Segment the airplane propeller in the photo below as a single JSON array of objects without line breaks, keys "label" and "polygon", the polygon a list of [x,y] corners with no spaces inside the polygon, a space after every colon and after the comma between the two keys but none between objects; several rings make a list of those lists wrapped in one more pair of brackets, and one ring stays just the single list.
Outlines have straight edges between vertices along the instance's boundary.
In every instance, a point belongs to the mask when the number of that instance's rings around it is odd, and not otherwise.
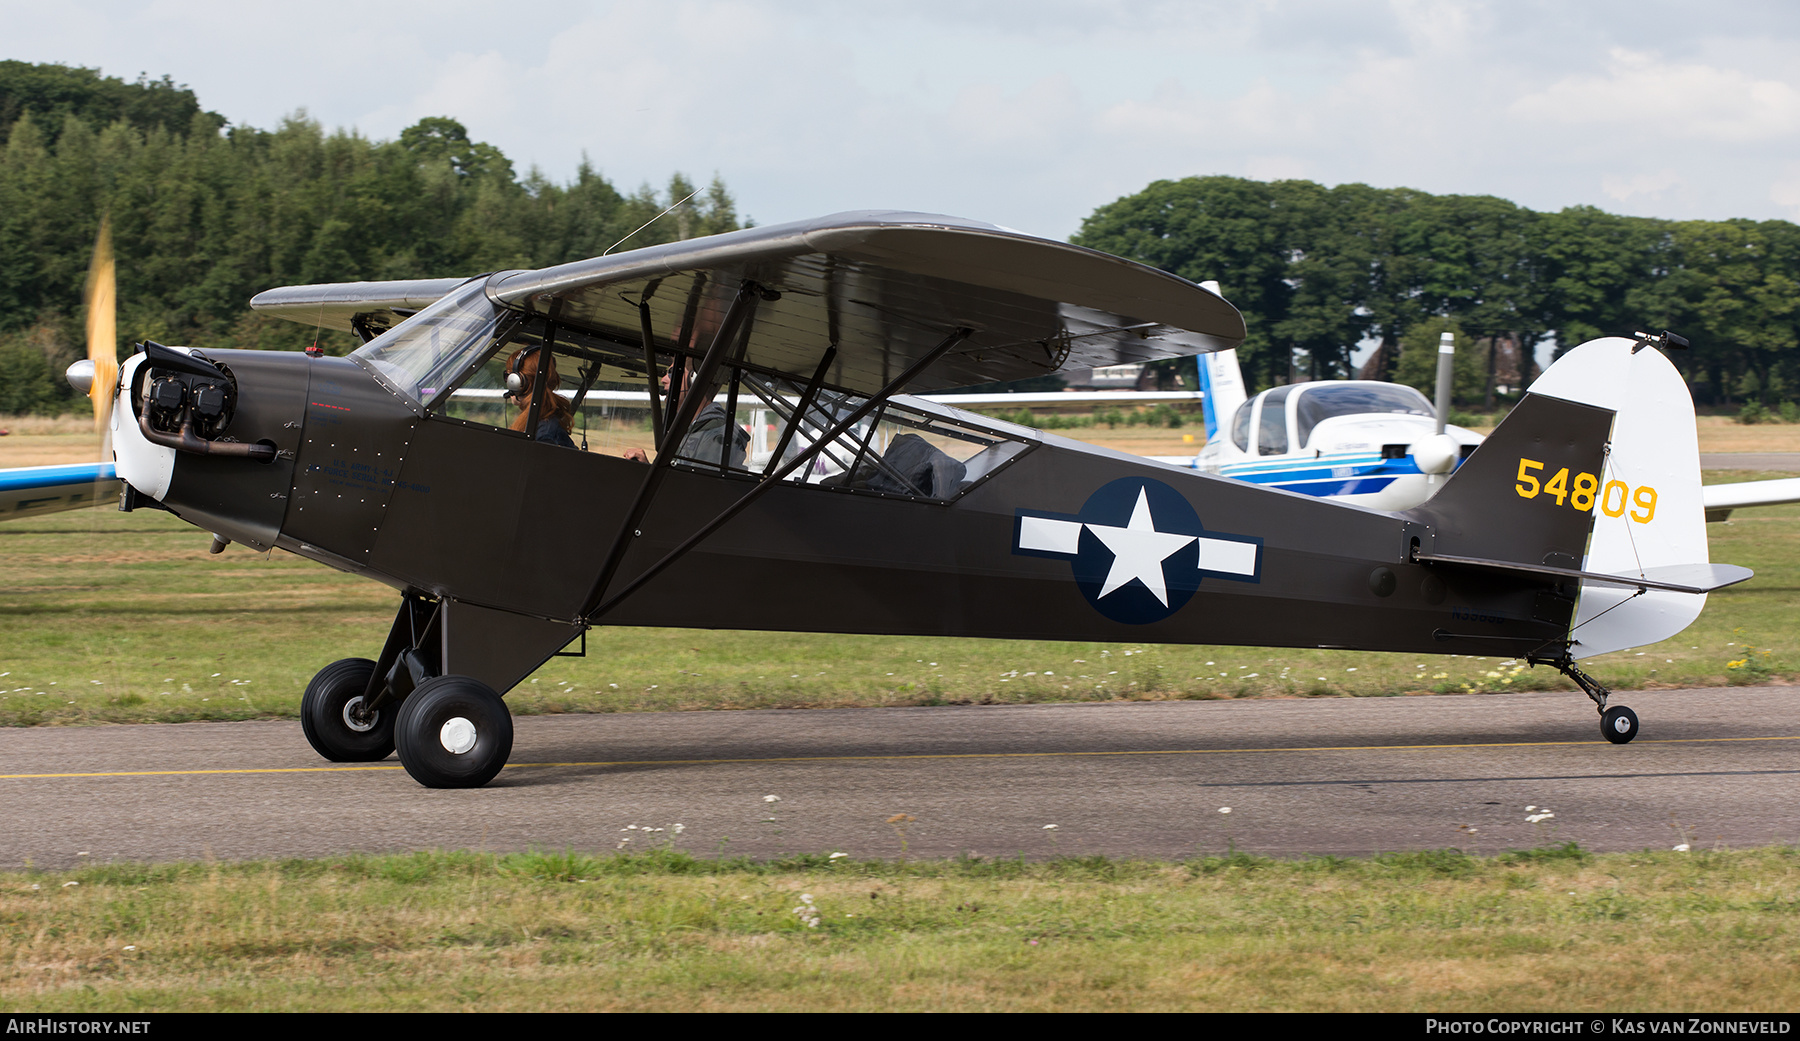
[{"label": "airplane propeller", "polygon": [[71,386],[88,396],[93,406],[99,461],[103,463],[111,459],[110,419],[120,372],[117,357],[116,313],[116,267],[112,247],[109,217],[103,217],[98,232],[85,292],[87,357],[72,364],[65,374]]},{"label": "airplane propeller", "polygon": [[116,277],[109,218],[103,218],[99,229],[87,286],[87,359],[93,366],[92,382],[88,394],[94,406],[96,434],[106,436],[119,375],[116,328]]}]

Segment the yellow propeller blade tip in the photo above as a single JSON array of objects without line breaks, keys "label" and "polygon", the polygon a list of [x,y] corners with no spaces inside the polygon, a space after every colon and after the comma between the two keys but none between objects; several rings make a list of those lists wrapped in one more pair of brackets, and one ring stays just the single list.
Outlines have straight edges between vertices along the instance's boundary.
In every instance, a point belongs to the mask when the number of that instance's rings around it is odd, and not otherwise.
[{"label": "yellow propeller blade tip", "polygon": [[94,409],[96,434],[104,434],[110,418],[110,410],[118,380],[116,316],[116,268],[112,248],[109,218],[103,218],[98,233],[87,285],[87,340],[88,358],[94,362],[94,377],[89,392]]}]

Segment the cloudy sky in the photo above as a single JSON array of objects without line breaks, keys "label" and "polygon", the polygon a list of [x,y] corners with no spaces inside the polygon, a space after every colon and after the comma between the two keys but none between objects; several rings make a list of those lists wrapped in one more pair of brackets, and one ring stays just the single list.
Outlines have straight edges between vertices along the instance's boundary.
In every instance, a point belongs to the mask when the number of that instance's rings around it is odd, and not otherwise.
[{"label": "cloudy sky", "polygon": [[266,128],[302,108],[322,123],[388,139],[422,116],[451,115],[524,167],[567,179],[583,154],[625,190],[680,169],[700,179],[722,173],[745,212],[765,224],[852,208],[911,208],[973,217],[1062,238],[1097,206],[1163,178],[1208,174],[1408,186],[1436,193],[1495,194],[1541,210],[1577,205],[1672,218],[1800,218],[1800,5],[1773,2],[1292,0],[1154,2],[925,0],[904,3],[731,0],[662,3],[326,0],[284,5],[204,0],[0,0],[0,58],[94,66],[113,76],[170,75],[232,121]]}]

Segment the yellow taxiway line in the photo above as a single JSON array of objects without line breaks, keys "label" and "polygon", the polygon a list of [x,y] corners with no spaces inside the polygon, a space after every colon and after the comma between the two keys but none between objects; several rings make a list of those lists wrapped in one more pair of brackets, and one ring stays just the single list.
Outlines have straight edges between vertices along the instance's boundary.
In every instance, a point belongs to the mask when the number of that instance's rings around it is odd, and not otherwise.
[{"label": "yellow taxiway line", "polygon": [[[1558,747],[1608,744],[1604,741],[1544,741],[1453,744],[1191,749],[967,753],[928,753],[881,755],[793,756],[786,757],[523,763],[509,763],[506,769],[557,767],[585,767],[879,761],[1083,757],[1211,755],[1320,752],[1407,751],[1448,750],[1520,747]],[[375,764],[371,765],[274,768],[243,768],[19,774],[0,774],[0,780],[222,775],[227,774],[297,774],[403,770],[399,764]],[[1634,744],[1681,744],[1800,740],[1800,735],[1746,737],[1640,740]]]}]

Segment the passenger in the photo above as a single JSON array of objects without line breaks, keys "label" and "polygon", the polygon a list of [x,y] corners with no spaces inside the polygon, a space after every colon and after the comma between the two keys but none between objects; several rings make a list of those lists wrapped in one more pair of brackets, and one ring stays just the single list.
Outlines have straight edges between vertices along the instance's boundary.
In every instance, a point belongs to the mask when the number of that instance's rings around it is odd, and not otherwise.
[{"label": "passenger", "polygon": [[[685,460],[716,466],[720,460],[728,430],[732,440],[731,454],[727,462],[731,468],[744,470],[750,438],[749,432],[736,425],[715,400],[719,388],[717,384],[703,389],[707,404],[694,418],[676,455]],[[624,458],[649,463],[648,453],[639,447],[625,450]],[[678,406],[680,395],[670,394],[665,415],[672,417]],[[672,370],[663,374],[660,382],[665,394],[670,391]],[[691,363],[684,372],[683,385],[689,384],[692,378]]]},{"label": "passenger", "polygon": [[539,347],[526,347],[514,352],[506,362],[507,384],[506,395],[521,412],[510,425],[512,430],[524,432],[529,419],[532,394],[535,388],[540,358],[546,358],[544,398],[534,440],[572,449],[576,447],[570,434],[574,422],[570,403],[557,393],[560,383],[553,356]]}]

